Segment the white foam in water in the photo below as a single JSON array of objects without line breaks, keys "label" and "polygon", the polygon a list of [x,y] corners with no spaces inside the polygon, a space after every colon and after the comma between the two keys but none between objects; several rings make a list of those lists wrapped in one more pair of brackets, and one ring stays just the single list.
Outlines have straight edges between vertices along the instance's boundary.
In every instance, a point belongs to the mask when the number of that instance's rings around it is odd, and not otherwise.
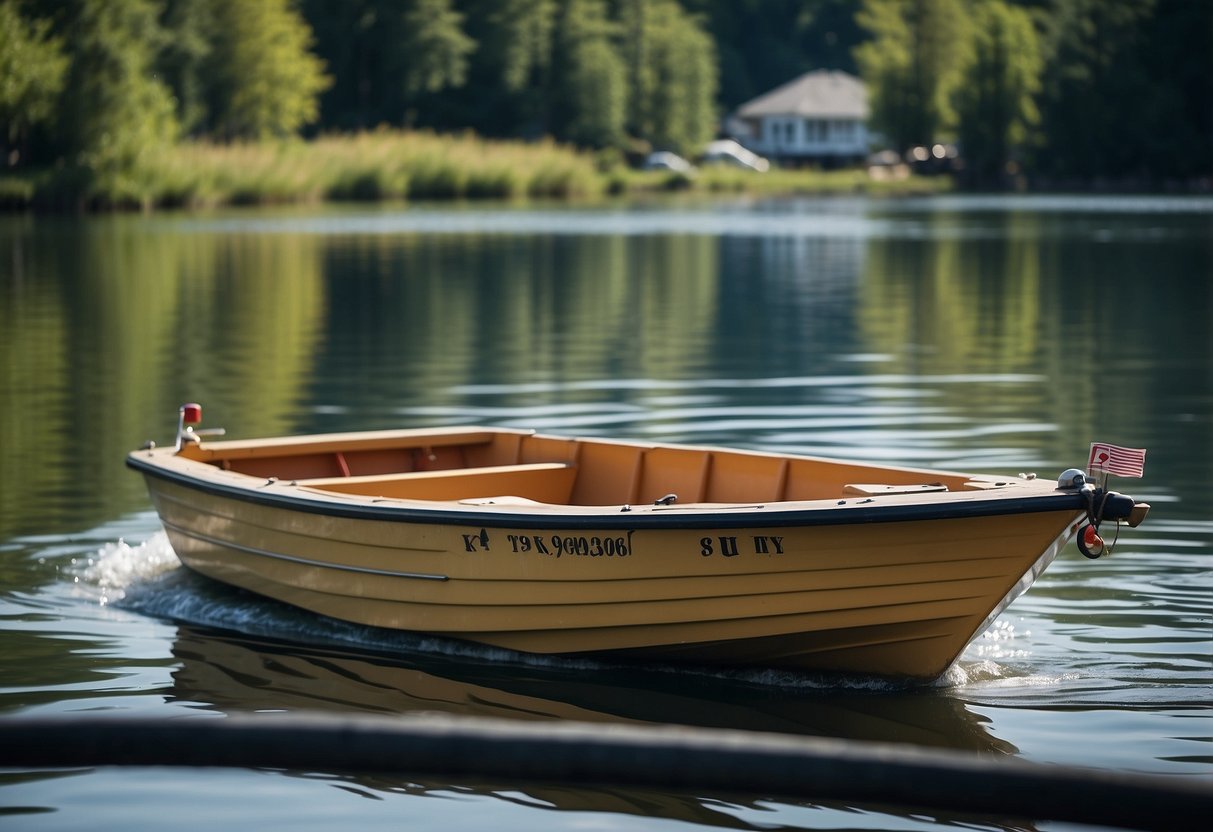
[{"label": "white foam in water", "polygon": [[1013,624],[1000,618],[984,634],[971,645],[969,649],[972,654],[982,659],[991,660],[1019,659],[1029,657],[1032,651],[1016,646],[1016,638],[1021,635],[1026,638],[1031,636],[1031,631],[1017,632]]},{"label": "white foam in water", "polygon": [[1010,672],[998,660],[1023,659],[1031,656],[1031,651],[1015,645],[1017,636],[1030,637],[1031,631],[1018,632],[1013,624],[1003,619],[999,619],[967,647],[961,660],[957,662],[935,682],[934,687],[945,688],[959,687],[1006,678]]},{"label": "white foam in water", "polygon": [[166,534],[162,529],[143,542],[132,546],[121,539],[104,545],[94,556],[89,558],[79,576],[86,584],[100,590],[99,604],[105,605],[124,599],[129,588],[137,584],[151,580],[180,567],[180,562],[170,545]]},{"label": "white foam in water", "polygon": [[[1078,674],[1055,674],[1025,673],[1014,668],[1032,657],[1032,651],[1015,640],[1031,638],[1031,630],[1020,630],[1012,623],[1004,619],[999,619],[966,649],[963,660],[958,662],[936,683],[937,687],[979,687],[984,691],[995,689],[1011,689],[1052,686],[1077,678]],[[999,663],[1008,659],[1012,664],[1006,665]]]}]

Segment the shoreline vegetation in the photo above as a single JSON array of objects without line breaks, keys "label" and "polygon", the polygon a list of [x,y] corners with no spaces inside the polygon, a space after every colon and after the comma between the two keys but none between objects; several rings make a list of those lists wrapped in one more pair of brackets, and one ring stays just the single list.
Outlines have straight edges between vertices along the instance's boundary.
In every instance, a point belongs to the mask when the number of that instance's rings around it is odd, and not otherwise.
[{"label": "shoreline vegetation", "polygon": [[[1213,78],[1190,59],[1213,49],[1213,3],[1184,0],[828,0],[744,4],[715,0],[206,0],[0,0],[0,210],[77,212],[357,201],[584,199],[661,194],[928,194],[957,189],[984,191],[1209,193],[1213,185],[1210,153]],[[862,110],[878,150],[910,165],[800,169],[797,162],[818,159],[837,112],[775,111],[764,122],[740,114],[809,71],[822,69],[858,74],[867,98]],[[634,170],[639,159],[664,150],[692,160],[720,133],[767,136],[791,169],[756,172],[706,166],[693,174]]]},{"label": "shoreline vegetation", "polygon": [[327,135],[312,139],[220,144],[186,142],[169,147],[140,166],[141,172],[103,190],[81,183],[81,174],[65,167],[0,173],[0,211],[81,211],[197,209],[253,205],[435,200],[468,200],[587,199],[668,192],[779,194],[930,194],[952,190],[950,176],[871,176],[866,168],[779,170],[760,173],[722,166],[702,167],[690,173],[632,170],[619,154],[592,153],[548,140],[537,142],[490,140],[468,133],[455,135],[385,129],[348,135]]}]

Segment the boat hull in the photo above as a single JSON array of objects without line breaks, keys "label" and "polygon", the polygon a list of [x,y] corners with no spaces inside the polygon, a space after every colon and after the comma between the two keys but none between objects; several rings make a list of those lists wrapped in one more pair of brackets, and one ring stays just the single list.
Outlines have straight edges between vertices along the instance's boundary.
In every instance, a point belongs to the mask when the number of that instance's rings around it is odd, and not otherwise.
[{"label": "boat hull", "polygon": [[992,501],[954,511],[918,511],[912,498],[883,513],[868,508],[751,512],[718,508],[575,514],[543,513],[521,503],[518,510],[398,511],[292,499],[290,485],[270,481],[254,493],[193,482],[143,466],[149,490],[175,550],[185,565],[211,578],[333,618],[367,625],[428,633],[533,653],[618,655],[648,660],[787,668],[931,679],[943,674],[965,648],[1054,558],[1082,517],[1073,502],[1041,499],[1038,510]]}]

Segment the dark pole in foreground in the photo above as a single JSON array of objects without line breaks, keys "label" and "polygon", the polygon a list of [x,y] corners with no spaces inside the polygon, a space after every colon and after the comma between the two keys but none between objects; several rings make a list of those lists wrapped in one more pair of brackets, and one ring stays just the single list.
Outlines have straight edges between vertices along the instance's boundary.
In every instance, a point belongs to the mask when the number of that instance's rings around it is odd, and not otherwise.
[{"label": "dark pole in foreground", "polygon": [[9,718],[0,721],[0,768],[107,766],[220,766],[348,773],[367,772],[596,786],[624,786],[699,793],[711,792],[800,799],[874,803],[900,807],[980,813],[1020,819],[1046,819],[1143,830],[1194,829],[1213,817],[1213,780],[1032,764],[1019,760],[825,739],[699,729],[511,722],[441,718],[290,716],[158,719],[113,717]]}]

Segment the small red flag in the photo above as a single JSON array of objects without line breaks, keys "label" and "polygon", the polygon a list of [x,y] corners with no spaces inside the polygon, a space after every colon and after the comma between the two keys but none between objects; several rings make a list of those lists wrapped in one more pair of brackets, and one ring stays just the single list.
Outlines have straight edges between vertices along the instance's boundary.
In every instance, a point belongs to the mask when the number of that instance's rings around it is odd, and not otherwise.
[{"label": "small red flag", "polygon": [[1121,447],[1104,443],[1091,443],[1088,472],[1093,475],[1097,470],[1123,477],[1143,477],[1146,450]]}]

